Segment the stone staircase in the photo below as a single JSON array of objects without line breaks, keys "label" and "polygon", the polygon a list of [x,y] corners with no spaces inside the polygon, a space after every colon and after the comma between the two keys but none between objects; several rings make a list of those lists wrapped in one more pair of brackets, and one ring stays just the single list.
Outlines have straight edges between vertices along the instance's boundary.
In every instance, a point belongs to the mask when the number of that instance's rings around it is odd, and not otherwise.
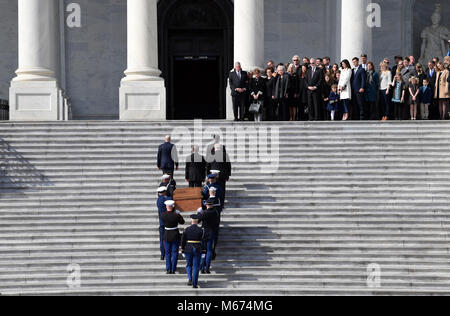
[{"label": "stone staircase", "polygon": [[[377,295],[450,294],[450,263],[449,240],[450,215],[450,125],[446,122],[340,122],[259,124],[204,121],[202,125],[203,135],[193,130],[201,122],[157,122],[147,123],[103,122],[28,123],[0,123],[0,294],[141,295]],[[184,261],[179,261],[179,275],[165,275],[163,262],[159,260],[158,222],[155,201],[160,172],[155,168],[156,150],[165,134],[172,134],[181,149],[191,144],[191,139],[202,140],[204,149],[214,129],[219,129],[231,139],[232,131],[241,135],[235,146],[229,146],[230,153],[258,143],[261,147],[265,142],[264,131],[269,130],[269,151],[262,150],[257,158],[242,159],[233,165],[233,176],[228,188],[228,206],[224,213],[218,255],[211,275],[199,277],[201,289],[194,291],[186,286]],[[81,288],[69,288],[73,275],[67,268],[71,263],[81,267]],[[184,186],[184,164],[176,176],[179,186]],[[275,168],[260,167],[270,161]]]}]

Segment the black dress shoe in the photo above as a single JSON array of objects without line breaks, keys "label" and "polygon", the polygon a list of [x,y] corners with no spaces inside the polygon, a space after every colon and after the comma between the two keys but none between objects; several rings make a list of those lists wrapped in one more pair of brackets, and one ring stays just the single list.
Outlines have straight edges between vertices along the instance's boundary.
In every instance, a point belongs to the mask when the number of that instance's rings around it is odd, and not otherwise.
[{"label": "black dress shoe", "polygon": [[210,270],[206,270],[206,274],[211,274],[211,271]]},{"label": "black dress shoe", "polygon": [[163,254],[161,257],[161,261],[164,261],[165,260],[165,256]]},{"label": "black dress shoe", "polygon": [[168,271],[167,269],[166,274],[172,274],[172,273],[169,269]]},{"label": "black dress shoe", "polygon": [[201,274],[206,274],[206,270],[204,268],[202,271],[201,269]]},{"label": "black dress shoe", "polygon": [[198,289],[198,286],[193,286],[194,289]]},{"label": "black dress shoe", "polygon": [[192,280],[191,282],[190,280],[187,285],[190,286],[194,285],[193,284]]}]

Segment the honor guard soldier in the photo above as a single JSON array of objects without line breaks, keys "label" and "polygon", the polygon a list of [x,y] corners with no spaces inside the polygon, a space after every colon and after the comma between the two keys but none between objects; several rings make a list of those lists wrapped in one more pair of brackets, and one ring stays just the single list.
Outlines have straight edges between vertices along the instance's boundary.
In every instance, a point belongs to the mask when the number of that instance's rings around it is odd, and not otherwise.
[{"label": "honor guard soldier", "polygon": [[203,193],[203,198],[204,200],[208,200],[210,195],[209,194],[210,189],[211,187],[215,187],[217,191],[217,195],[221,202],[222,200],[222,196],[223,192],[221,187],[217,182],[217,174],[210,174],[208,177],[208,183],[204,186]]},{"label": "honor guard soldier", "polygon": [[206,250],[205,231],[198,226],[199,220],[199,214],[195,214],[191,216],[191,222],[192,226],[186,228],[183,234],[182,239],[181,245],[182,253],[185,254],[186,260],[186,269],[189,281],[187,286],[193,286],[193,288],[198,288],[198,281],[201,262],[202,254],[206,254]]},{"label": "honor guard soldier", "polygon": [[221,214],[223,209],[219,198],[217,195],[217,189],[214,187],[210,187],[209,194],[209,199],[212,199],[215,203],[213,206],[217,209],[219,216],[219,226],[217,230],[217,233],[215,234],[212,260],[215,260],[216,256],[216,252],[215,250],[217,246],[220,232],[220,230]]},{"label": "honor guard soldier", "polygon": [[208,162],[207,166],[207,170],[208,174],[212,173],[212,170],[220,171],[220,176],[217,182],[222,188],[221,202],[223,206],[224,204],[226,193],[226,184],[229,180],[231,176],[232,167],[229,155],[226,152],[223,145],[217,143],[214,147],[214,154],[206,161]]},{"label": "honor guard soldier", "polygon": [[206,256],[202,256],[202,261],[201,266],[202,274],[206,273],[210,275],[210,268],[214,250],[214,244],[215,236],[218,232],[219,224],[219,217],[218,210],[214,207],[215,201],[212,199],[208,199],[206,202],[206,207],[207,209],[199,213],[199,220],[202,224],[202,227],[205,231],[206,252]]},{"label": "honor guard soldier", "polygon": [[175,203],[172,199],[165,202],[166,207],[166,211],[161,216],[162,221],[165,229],[164,239],[164,243],[166,264],[166,268],[167,274],[175,274],[177,267],[179,246],[180,244],[180,233],[178,228],[178,224],[184,224],[185,222],[179,211],[175,211]]},{"label": "honor guard soldier", "polygon": [[161,216],[165,211],[166,213],[166,207],[165,202],[171,199],[166,195],[166,191],[167,191],[166,187],[161,187],[157,190],[158,194],[158,198],[156,203],[157,205],[159,220],[159,225],[160,223],[159,230],[160,242],[161,260],[165,260],[165,252],[163,238],[164,240],[164,235],[165,231]]},{"label": "honor guard soldier", "polygon": [[175,190],[176,190],[176,182],[173,178],[171,174],[166,174],[162,176],[161,180],[160,187],[166,187],[166,194],[167,196],[172,198]]}]

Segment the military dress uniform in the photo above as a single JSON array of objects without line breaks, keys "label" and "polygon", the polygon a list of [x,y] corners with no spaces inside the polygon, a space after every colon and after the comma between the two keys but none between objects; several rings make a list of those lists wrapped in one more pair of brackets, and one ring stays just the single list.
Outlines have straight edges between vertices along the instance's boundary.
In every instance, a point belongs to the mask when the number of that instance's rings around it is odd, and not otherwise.
[{"label": "military dress uniform", "polygon": [[221,186],[222,190],[221,201],[223,206],[226,196],[226,185],[230,178],[232,173],[232,167],[229,155],[223,150],[214,150],[214,155],[208,159],[207,170],[208,174],[214,173],[211,171],[216,170],[220,172],[220,176],[218,176],[217,184]]},{"label": "military dress uniform", "polygon": [[[218,183],[214,183],[208,182],[203,188],[203,193],[202,191],[203,197],[203,198],[205,201],[209,199],[210,192],[209,194],[209,192],[211,187],[217,188],[216,189],[216,196],[220,199],[222,207],[223,205],[222,201],[223,199],[223,192],[222,188]],[[208,179],[216,179],[218,175],[212,174],[208,176]]]},{"label": "military dress uniform", "polygon": [[[165,202],[172,199],[164,195],[160,195],[158,198],[156,203],[158,211],[159,221],[159,228],[160,244],[161,260],[164,260],[165,258],[164,238],[165,230],[163,222],[161,217],[164,212],[166,212],[166,207]],[[160,194],[166,192],[166,188],[161,186],[158,190],[159,195]]]},{"label": "military dress uniform", "polygon": [[215,236],[218,232],[219,224],[219,213],[217,209],[213,206],[215,202],[213,199],[209,199],[206,203],[210,208],[199,213],[199,222],[202,222],[202,227],[205,231],[206,255],[202,257],[201,267],[202,273],[210,273],[210,269],[211,263],[213,257]]},{"label": "military dress uniform", "polygon": [[[206,243],[205,236],[206,238],[205,230],[195,224],[185,229],[184,233],[183,233],[181,245],[182,251],[185,255],[186,259],[186,269],[189,281],[188,285],[197,288],[199,276],[202,254],[206,254]],[[192,215],[190,218],[199,220],[199,215]]]},{"label": "military dress uniform", "polygon": [[[182,216],[178,213],[174,211],[171,212],[167,211],[160,215],[165,229],[164,239],[164,243],[166,264],[166,270],[168,274],[174,274],[177,268],[178,258],[178,252],[180,244],[180,233],[178,228],[178,224],[184,224],[185,222]],[[165,205],[174,205],[174,201],[165,201]]]},{"label": "military dress uniform", "polygon": [[162,181],[164,181],[160,183],[160,187],[166,187],[166,195],[169,197],[173,197],[174,191],[176,190],[177,184],[175,180],[168,175],[164,175],[162,178]]}]

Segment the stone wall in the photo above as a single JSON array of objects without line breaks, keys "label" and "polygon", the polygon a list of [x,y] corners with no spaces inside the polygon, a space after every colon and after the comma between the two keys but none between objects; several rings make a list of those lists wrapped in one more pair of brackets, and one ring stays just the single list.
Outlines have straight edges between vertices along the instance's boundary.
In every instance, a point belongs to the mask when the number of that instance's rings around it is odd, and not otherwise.
[{"label": "stone wall", "polygon": [[[119,119],[119,91],[120,81],[126,68],[127,33],[126,20],[126,0],[77,0],[82,10],[81,28],[66,28],[65,34],[66,52],[66,85],[67,94],[71,99],[73,110],[74,119]],[[66,4],[74,1],[66,0]]]},{"label": "stone wall", "polygon": [[15,76],[15,71],[17,70],[18,60],[18,41],[17,37],[18,27],[18,22],[17,18],[18,14],[17,9],[17,1],[5,0],[1,0],[0,3],[0,99],[9,99],[9,88],[11,79]]},{"label": "stone wall", "polygon": [[[126,65],[127,34],[126,25],[126,0],[65,0],[66,5],[72,2],[80,4],[82,11],[81,28],[65,28],[64,36],[65,50],[65,88],[73,106],[74,119],[117,119],[119,115],[119,87]],[[265,58],[281,62],[290,61],[293,55],[308,56],[330,56],[334,62],[340,60],[340,0],[265,0]],[[382,10],[381,28],[373,28],[373,55],[368,57],[377,64],[385,57],[393,58],[394,55],[407,55],[416,54],[420,44],[420,29],[429,22],[436,0],[432,1],[430,10],[423,9],[429,1],[421,0],[378,0]],[[17,68],[17,0],[1,0],[0,8],[0,98],[8,98],[9,81],[15,76],[14,72]],[[441,1],[443,5],[443,17],[448,16],[448,2]],[[442,23],[448,26],[450,20],[443,18]]]}]

